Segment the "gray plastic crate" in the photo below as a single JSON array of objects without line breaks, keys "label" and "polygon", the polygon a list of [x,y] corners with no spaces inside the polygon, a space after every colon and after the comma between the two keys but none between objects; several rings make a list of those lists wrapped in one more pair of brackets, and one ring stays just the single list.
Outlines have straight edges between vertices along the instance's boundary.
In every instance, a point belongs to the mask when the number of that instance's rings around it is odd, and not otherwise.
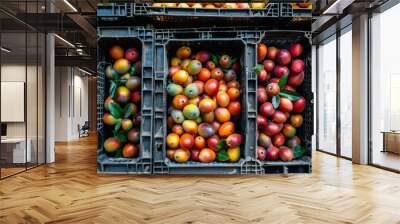
[{"label": "gray plastic crate", "polygon": [[[298,135],[301,139],[306,150],[305,156],[288,162],[276,161],[259,161],[262,163],[266,173],[310,173],[312,170],[312,164],[311,160],[312,152],[312,137],[314,133],[314,123],[313,114],[314,102],[312,88],[311,46],[312,42],[312,37],[310,32],[298,31],[267,31],[260,40],[268,46],[275,46],[279,48],[288,48],[292,42],[299,42],[305,47],[302,55],[300,58],[304,60],[305,64],[304,79],[303,84],[298,88],[299,92],[306,100],[306,108],[302,113],[304,121],[302,126],[297,131]],[[257,128],[256,124],[255,128]]]},{"label": "gray plastic crate", "polygon": [[[257,43],[263,35],[263,31],[253,30],[242,30],[234,28],[220,28],[216,29],[208,28],[202,29],[171,29],[156,30],[155,45],[155,61],[154,68],[155,72],[154,107],[154,123],[153,174],[264,174],[261,162],[255,159],[256,143],[256,98],[257,78],[250,65],[256,64],[256,47]],[[245,138],[241,148],[241,160],[235,163],[229,163],[215,162],[206,164],[197,162],[176,163],[170,160],[166,157],[166,149],[165,138],[167,134],[166,119],[167,121],[167,96],[166,91],[168,64],[169,53],[174,51],[183,44],[193,47],[196,50],[204,47],[206,49],[220,49],[228,52],[232,51],[241,56],[240,61],[242,68],[242,72],[239,78],[241,85],[241,93],[242,111],[239,129]]]},{"label": "gray plastic crate", "polygon": [[104,20],[117,19],[124,17],[126,18],[139,16],[152,17],[159,20],[165,20],[168,16],[171,20],[175,17],[190,17],[198,19],[203,18],[215,17],[228,19],[235,18],[275,18],[279,17],[280,13],[279,8],[279,3],[268,3],[264,9],[233,9],[217,8],[213,9],[205,8],[191,8],[169,7],[152,7],[150,3],[112,3],[108,4],[99,5],[97,11],[97,16]]},{"label": "gray plastic crate", "polygon": [[[97,92],[97,121],[98,141],[97,164],[97,169],[98,173],[124,174],[151,174],[152,170],[152,154],[153,140],[152,138],[153,130],[153,53],[154,41],[153,30],[142,27],[98,27],[98,69]],[[138,158],[115,158],[107,156],[103,149],[103,143],[106,137],[110,136],[110,131],[107,127],[103,125],[102,117],[104,112],[104,102],[105,96],[108,92],[108,81],[105,77],[104,70],[108,63],[108,48],[114,44],[118,44],[125,47],[135,47],[140,49],[142,58],[141,83],[141,116],[140,139],[140,148]]]},{"label": "gray plastic crate", "polygon": [[311,173],[312,171],[312,166],[311,157],[307,156],[305,156],[305,157],[287,162],[277,161],[265,161],[263,165],[266,174],[281,174],[300,173]]},{"label": "gray plastic crate", "polygon": [[296,3],[291,3],[285,2],[287,3],[280,3],[280,17],[307,17],[311,18],[312,16],[312,9],[306,8],[293,8],[293,5],[291,5]]}]

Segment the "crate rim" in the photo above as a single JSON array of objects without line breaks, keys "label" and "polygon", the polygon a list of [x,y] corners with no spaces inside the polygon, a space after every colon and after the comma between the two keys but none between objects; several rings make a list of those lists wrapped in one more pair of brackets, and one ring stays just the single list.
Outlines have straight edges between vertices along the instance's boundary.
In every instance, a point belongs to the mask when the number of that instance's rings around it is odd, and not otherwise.
[{"label": "crate rim", "polygon": [[[253,27],[253,29],[249,29],[248,27],[235,27],[230,26],[226,27],[210,27],[188,28],[176,28],[170,29],[166,28],[160,29],[155,29],[155,36],[163,33],[172,32],[189,33],[212,32],[220,33],[229,32],[235,32],[239,33],[244,32],[249,32],[260,33],[260,39],[255,43],[260,43],[264,39],[268,33],[280,33],[301,34],[309,40],[310,45],[312,45],[312,32],[310,31],[299,30],[283,29],[262,29],[267,27],[257,26]],[[188,40],[193,39],[197,41],[201,41],[226,40],[231,40],[234,38],[220,38],[216,38],[208,39],[203,40],[199,38],[198,39],[192,38],[185,39],[183,38],[179,39],[177,38],[169,39],[166,41],[177,40],[179,41],[184,40]],[[242,38],[238,37],[234,37],[235,40],[241,40],[245,43]],[[225,30],[221,30],[221,28],[224,29]]]},{"label": "crate rim", "polygon": [[[169,6],[155,7],[151,5],[150,6],[150,2],[129,2],[121,3],[115,2],[113,3],[107,3],[97,6],[96,12],[98,17],[102,18],[123,17],[129,18],[140,17],[155,17],[159,16],[176,17],[180,17],[187,16],[185,17],[208,18],[216,18],[225,19],[233,17],[234,18],[246,18],[250,19],[254,18],[275,19],[280,17],[281,13],[281,4],[278,2],[267,2],[265,7],[261,9],[247,8],[238,8],[234,9],[228,8],[198,8],[168,7]],[[119,8],[124,7],[127,9],[123,15],[98,15],[99,7],[114,7]],[[256,13],[264,12],[268,12],[271,10],[276,10],[276,15],[253,15],[252,11]],[[219,12],[242,12],[247,14],[239,15],[220,15]],[[142,7],[145,11],[152,10],[158,10],[160,11],[146,12],[137,12],[136,7]],[[183,13],[177,14],[171,14],[165,11],[168,10],[178,10]],[[218,12],[218,15],[211,15],[204,13],[208,11],[211,12]],[[185,12],[189,13],[191,14],[185,14]]]}]

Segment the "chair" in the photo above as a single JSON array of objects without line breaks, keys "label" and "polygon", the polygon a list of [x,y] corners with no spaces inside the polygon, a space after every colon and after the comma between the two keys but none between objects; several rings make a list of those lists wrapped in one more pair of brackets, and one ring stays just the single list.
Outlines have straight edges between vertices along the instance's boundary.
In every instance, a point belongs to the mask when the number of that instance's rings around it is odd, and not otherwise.
[{"label": "chair", "polygon": [[88,137],[89,135],[90,126],[89,121],[85,121],[85,122],[81,127],[78,123],[78,128],[79,138],[84,137]]}]

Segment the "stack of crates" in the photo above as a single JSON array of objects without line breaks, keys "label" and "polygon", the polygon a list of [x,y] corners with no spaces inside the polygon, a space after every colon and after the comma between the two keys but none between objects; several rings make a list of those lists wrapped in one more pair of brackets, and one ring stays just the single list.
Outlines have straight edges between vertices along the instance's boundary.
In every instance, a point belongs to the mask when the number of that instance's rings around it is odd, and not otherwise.
[{"label": "stack of crates", "polygon": [[[288,13],[287,3],[269,3],[265,9],[206,9],[153,7],[147,3],[129,3],[99,5],[98,10],[98,117],[98,173],[153,174],[157,175],[174,174],[251,174],[282,173],[311,173],[311,140],[313,133],[313,97],[311,79],[311,21],[303,18],[310,18],[311,12],[302,15],[303,20],[301,25],[294,23],[296,15]],[[171,160],[166,156],[167,116],[167,95],[166,91],[168,70],[171,50],[183,45],[190,46],[202,46],[224,48],[228,49],[234,47],[239,55],[242,69],[241,74],[238,78],[241,86],[241,95],[242,111],[239,125],[244,139],[241,148],[241,157],[238,162],[230,163],[216,162],[208,163],[192,162],[178,163]],[[299,129],[300,136],[306,149],[304,157],[289,162],[273,161],[258,161],[256,152],[257,144],[257,92],[258,82],[254,68],[257,64],[257,46],[260,42],[270,45],[287,48],[290,43],[299,42],[304,46],[303,59],[305,63],[305,78],[300,90],[301,95],[305,97],[308,105],[303,113],[304,121],[303,127]],[[132,159],[118,158],[109,158],[103,151],[103,143],[106,134],[102,122],[102,118],[104,107],[104,96],[107,91],[107,83],[104,77],[105,61],[105,56],[111,43],[123,43],[127,41],[133,41],[141,44],[142,58],[142,111],[141,144],[139,158]],[[258,21],[252,26],[241,26],[237,25],[237,18],[249,21]],[[225,26],[211,27],[206,27],[212,21],[221,21]],[[285,30],[277,29],[276,24],[284,26]],[[141,26],[131,26],[132,22]],[[259,21],[268,22],[267,26]],[[192,21],[196,21],[194,28]]]}]

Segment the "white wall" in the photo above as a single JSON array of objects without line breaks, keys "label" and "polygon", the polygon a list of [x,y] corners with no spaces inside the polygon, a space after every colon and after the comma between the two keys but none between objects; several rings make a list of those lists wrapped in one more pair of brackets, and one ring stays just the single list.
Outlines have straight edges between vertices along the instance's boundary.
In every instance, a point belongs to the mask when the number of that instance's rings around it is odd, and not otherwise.
[{"label": "white wall", "polygon": [[[7,122],[7,137],[12,138],[25,138],[25,134],[29,140],[30,139],[32,155],[32,162],[36,162],[36,158],[39,159],[38,163],[44,163],[44,158],[45,142],[44,135],[45,134],[44,127],[45,123],[44,118],[44,98],[43,100],[44,92],[44,83],[43,81],[44,75],[41,67],[33,66],[22,64],[3,64],[1,67],[1,81],[10,82],[14,81],[26,83],[26,108],[21,109],[26,110],[27,120],[24,122]],[[1,108],[1,110],[7,110],[7,108]],[[37,157],[37,153],[40,155]]]},{"label": "white wall", "polygon": [[72,132],[71,131],[72,138],[78,138],[79,136],[78,129],[78,125],[83,125],[87,120],[88,122],[88,80],[87,76],[83,77],[79,71],[79,75],[75,75],[77,70],[75,70],[74,80],[73,84],[74,88],[70,88],[74,90],[75,91],[72,91],[73,96],[71,96],[73,100],[72,104],[70,105],[74,105],[72,109],[72,118],[71,122]]},{"label": "white wall", "polygon": [[69,128],[68,121],[69,113],[68,109],[69,105],[68,102],[69,98],[68,93],[69,95],[69,83],[70,85],[69,69],[66,67],[56,67],[55,70],[55,128],[55,141],[64,141],[68,139]]},{"label": "white wall", "polygon": [[[1,68],[1,81],[12,81],[25,82],[26,69],[25,65],[13,64],[9,64],[7,65],[2,65]],[[7,137],[15,137],[20,138],[18,137],[24,138],[25,136],[25,126],[26,126],[24,122],[14,122],[12,123],[7,123]],[[32,70],[32,67],[27,67],[28,71]],[[5,108],[1,108],[1,110],[8,110]]]},{"label": "white wall", "polygon": [[[16,81],[19,82],[26,82],[25,78],[26,74],[26,70],[27,68],[28,78],[31,77],[30,74],[36,74],[36,67],[30,66],[25,67],[25,65],[11,64],[6,64],[1,66],[1,81],[8,82]],[[7,133],[8,137],[25,137],[25,122],[12,122],[7,124]],[[28,93],[27,94],[27,105],[34,101],[35,105],[30,105],[36,107],[36,88],[27,88]],[[27,118],[28,122],[35,121],[37,120],[36,113],[32,114],[33,113],[27,113]],[[29,86],[34,85],[36,86],[36,80],[33,82],[30,78],[29,82]],[[7,110],[7,108],[0,108],[3,110]],[[28,132],[28,137],[30,137],[29,134]],[[28,123],[28,127],[30,126]],[[35,128],[36,131],[36,125]],[[36,137],[36,132],[35,135]]]},{"label": "white wall", "polygon": [[56,123],[55,141],[67,141],[79,138],[78,128],[78,124],[83,125],[85,121],[88,121],[88,78],[81,72],[78,69],[70,67],[56,67],[55,100],[55,117]]}]

